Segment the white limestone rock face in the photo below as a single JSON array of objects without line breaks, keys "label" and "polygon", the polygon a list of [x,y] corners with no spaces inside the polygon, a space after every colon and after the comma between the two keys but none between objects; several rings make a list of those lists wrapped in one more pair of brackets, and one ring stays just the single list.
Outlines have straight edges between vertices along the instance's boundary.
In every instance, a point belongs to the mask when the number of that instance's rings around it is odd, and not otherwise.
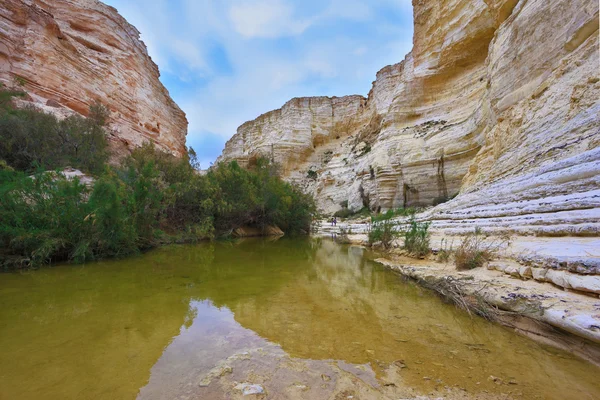
[{"label": "white limestone rock face", "polygon": [[238,132],[226,145],[226,150],[218,161],[237,160],[244,166],[262,156],[272,158],[284,168],[284,172],[288,174],[296,169],[297,165],[302,162],[318,148],[326,144],[346,138],[362,113],[366,100],[363,96],[348,96],[339,98],[318,97],[312,98],[296,98],[291,100],[280,109],[266,113],[255,120],[244,124],[238,128]]},{"label": "white limestone rock face", "polygon": [[139,37],[140,33],[112,8],[97,0],[2,0],[0,6],[0,81],[11,86],[15,77],[22,79],[33,105],[62,117],[74,111],[85,116],[94,100],[99,100],[109,107],[111,114],[111,143],[114,151],[125,153],[147,141],[153,141],[159,148],[179,156],[185,154],[185,140],[187,132],[187,121],[185,115],[175,103],[160,81],[158,68],[148,55],[146,47]]},{"label": "white limestone rock face", "polygon": [[[381,69],[366,101],[356,97],[342,98],[354,105],[325,119],[329,104],[342,99],[295,99],[281,110],[269,113],[243,125],[225,148],[221,160],[246,160],[271,151],[284,166],[284,176],[314,194],[322,211],[333,212],[346,205],[354,211],[368,205],[372,210],[411,206],[430,206],[436,201],[459,194],[457,198],[426,212],[421,218],[433,220],[432,229],[451,234],[463,234],[478,226],[491,233],[513,233],[527,235],[565,235],[596,236],[600,234],[600,88],[598,40],[598,2],[594,0],[497,0],[491,1],[442,0],[438,1],[413,1],[415,20],[414,48],[401,63]],[[318,172],[316,181],[306,174],[310,170]]]}]

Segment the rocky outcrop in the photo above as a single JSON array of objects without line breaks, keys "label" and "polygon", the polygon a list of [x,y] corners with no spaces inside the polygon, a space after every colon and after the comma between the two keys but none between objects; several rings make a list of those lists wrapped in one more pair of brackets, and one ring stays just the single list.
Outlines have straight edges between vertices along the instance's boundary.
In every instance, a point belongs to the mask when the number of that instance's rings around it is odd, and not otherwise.
[{"label": "rocky outcrop", "polygon": [[598,235],[600,224],[600,117],[600,88],[598,38],[598,1],[585,0],[575,3],[568,0],[454,0],[430,1],[414,0],[415,30],[413,50],[401,63],[381,70],[366,101],[360,97],[295,99],[280,110],[269,113],[243,125],[225,148],[221,160],[243,159],[270,154],[283,165],[286,178],[300,184],[314,194],[322,211],[333,212],[347,204],[354,211],[366,206],[373,210],[412,206],[430,206],[459,194],[457,198],[428,212],[426,217],[435,221],[435,226],[456,233],[472,230],[475,224],[492,231],[542,235]]},{"label": "rocky outcrop", "polygon": [[140,145],[145,141],[152,141],[160,148],[179,156],[184,155],[187,124],[185,115],[174,102],[160,81],[158,68],[148,55],[146,47],[139,37],[140,33],[112,8],[96,0],[3,0],[0,4],[0,81],[10,85],[16,78],[24,83],[24,89],[29,93],[31,102],[43,109],[61,115],[72,111],[86,116],[90,104],[98,99],[110,108],[111,114],[111,141],[115,151],[130,149]]},{"label": "rocky outcrop", "polygon": [[342,141],[348,137],[364,119],[362,110],[367,100],[361,96],[349,96],[340,98],[317,97],[311,98],[296,98],[288,102],[280,109],[262,115],[255,120],[244,124],[238,128],[238,133],[227,143],[225,152],[219,161],[235,159],[245,166],[262,156],[273,158],[283,167],[286,174],[291,174],[297,170],[297,165],[302,163],[315,153],[315,149],[320,149],[331,143]]}]

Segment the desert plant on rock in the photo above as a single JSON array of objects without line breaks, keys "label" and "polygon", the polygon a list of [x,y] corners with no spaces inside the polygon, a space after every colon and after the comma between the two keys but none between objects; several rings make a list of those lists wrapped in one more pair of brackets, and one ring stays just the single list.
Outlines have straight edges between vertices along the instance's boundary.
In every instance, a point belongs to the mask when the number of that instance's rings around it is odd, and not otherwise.
[{"label": "desert plant on rock", "polygon": [[452,243],[449,243],[447,239],[442,239],[441,242],[440,248],[437,254],[437,261],[439,262],[446,263],[450,261],[454,252]]},{"label": "desert plant on rock", "polygon": [[390,248],[393,244],[394,240],[395,240],[402,234],[396,228],[396,224],[391,221],[388,220],[372,224],[371,229],[368,236],[368,240],[370,245],[380,242],[386,250]]},{"label": "desert plant on rock", "polygon": [[486,235],[483,234],[480,228],[476,228],[474,232],[467,235],[462,241],[454,253],[455,263],[457,270],[469,270],[481,267],[494,258],[502,246],[504,241],[493,240],[489,241]]},{"label": "desert plant on rock", "polygon": [[430,253],[430,234],[429,230],[430,224],[429,222],[417,222],[413,216],[410,220],[408,229],[404,233],[404,248],[412,255],[418,257],[423,257]]}]

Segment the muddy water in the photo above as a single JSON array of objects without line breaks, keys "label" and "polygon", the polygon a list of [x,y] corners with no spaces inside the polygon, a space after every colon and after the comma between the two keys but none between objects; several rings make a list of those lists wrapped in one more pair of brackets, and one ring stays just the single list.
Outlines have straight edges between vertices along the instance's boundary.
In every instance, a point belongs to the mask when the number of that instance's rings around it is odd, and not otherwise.
[{"label": "muddy water", "polygon": [[285,239],[273,242],[261,240],[164,248],[135,258],[77,266],[64,266],[25,273],[0,275],[0,399],[242,399],[241,383],[260,384],[265,393],[244,398],[295,399],[388,399],[427,397],[490,399],[600,399],[600,369],[560,351],[539,345],[506,329],[466,315],[426,291],[371,263],[360,248],[339,246],[330,242]]}]

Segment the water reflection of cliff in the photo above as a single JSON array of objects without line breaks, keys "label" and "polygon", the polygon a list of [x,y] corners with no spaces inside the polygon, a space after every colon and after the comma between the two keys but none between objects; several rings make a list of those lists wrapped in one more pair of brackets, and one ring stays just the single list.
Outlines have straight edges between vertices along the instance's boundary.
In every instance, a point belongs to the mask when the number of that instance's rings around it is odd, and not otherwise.
[{"label": "water reflection of cliff", "polygon": [[519,379],[521,392],[553,394],[553,380],[540,381],[541,377],[551,376],[580,382],[581,395],[599,388],[588,379],[579,379],[580,374],[589,375],[584,363],[570,358],[557,363],[557,358],[551,352],[505,329],[477,318],[473,319],[424,290],[412,284],[401,282],[401,278],[369,263],[363,255],[363,249],[339,246],[325,240],[312,254],[312,266],[297,271],[293,280],[284,284],[278,291],[231,304],[237,323],[278,344],[291,356],[304,359],[334,359],[356,364],[369,364],[380,375],[394,361],[403,360],[409,367],[402,376],[416,388],[428,384],[423,378],[441,379],[444,385],[459,385],[470,390],[498,390],[488,379],[491,375]]}]

